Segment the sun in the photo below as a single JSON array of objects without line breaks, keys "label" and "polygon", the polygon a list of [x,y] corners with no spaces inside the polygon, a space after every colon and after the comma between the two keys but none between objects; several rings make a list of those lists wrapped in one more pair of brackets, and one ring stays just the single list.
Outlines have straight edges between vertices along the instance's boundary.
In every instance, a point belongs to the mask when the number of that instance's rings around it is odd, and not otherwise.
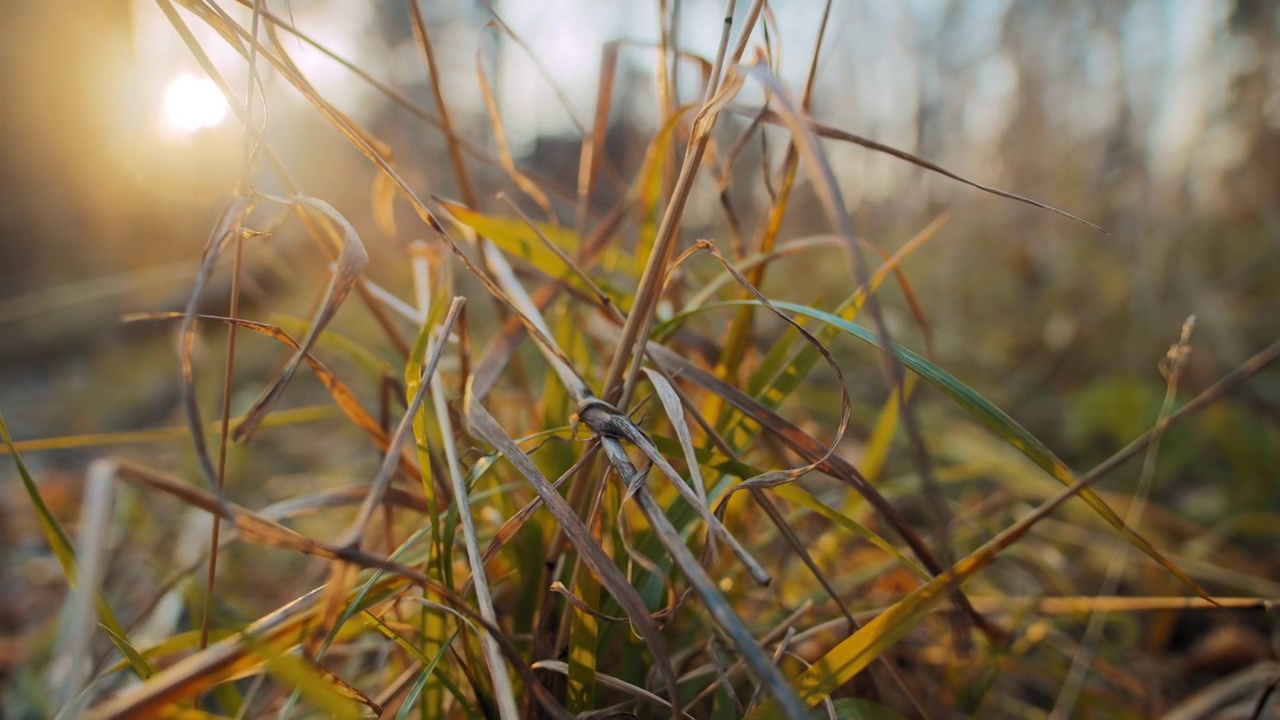
[{"label": "sun", "polygon": [[228,109],[224,96],[212,80],[184,72],[170,80],[164,92],[161,108],[161,120],[163,129],[173,135],[186,135],[201,129],[216,126],[227,117]]}]

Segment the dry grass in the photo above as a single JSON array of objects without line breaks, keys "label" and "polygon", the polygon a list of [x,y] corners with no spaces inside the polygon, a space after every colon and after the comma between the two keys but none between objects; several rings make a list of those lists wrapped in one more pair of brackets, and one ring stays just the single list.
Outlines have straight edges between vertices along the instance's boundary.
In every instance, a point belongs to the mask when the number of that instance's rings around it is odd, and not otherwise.
[{"label": "dry grass", "polygon": [[[294,26],[257,6],[244,27],[211,2],[158,0],[176,30],[227,96],[245,128],[243,173],[207,243],[186,312],[132,318],[180,325],[183,408],[194,453],[181,473],[117,457],[94,464],[79,538],[70,538],[19,457],[57,446],[170,440],[180,431],[22,443],[6,442],[71,589],[57,642],[31,653],[41,677],[61,690],[45,701],[30,686],[10,693],[15,715],[60,712],[91,717],[716,717],[897,717],[1149,714],[1171,696],[1134,656],[1157,657],[1173,613],[1272,610],[1266,567],[1227,547],[1219,557],[1166,552],[1155,538],[1183,545],[1205,533],[1145,504],[1165,433],[1219,401],[1280,358],[1276,343],[1182,404],[1178,385],[1194,341],[1188,326],[1167,357],[1165,405],[1149,430],[1078,475],[1043,442],[933,358],[931,328],[904,264],[947,230],[941,216],[891,253],[857,236],[824,142],[849,142],[1089,226],[1071,213],[971,181],[928,161],[809,119],[820,36],[806,87],[797,97],[778,79],[771,45],[758,42],[771,17],[757,1],[727,24],[715,58],[682,57],[669,44],[680,32],[667,12],[657,70],[662,123],[632,179],[604,161],[619,46],[605,50],[594,127],[584,129],[577,191],[568,191],[512,158],[483,64],[476,63],[494,134],[493,154],[456,132],[427,21],[413,2],[411,17],[434,94],[435,113],[380,83],[379,90],[442,132],[459,200],[423,197],[406,178],[421,169],[327,101],[290,60]],[[325,200],[310,196],[266,140],[258,74],[241,90],[228,85],[194,40],[178,7],[217,30],[256,69],[270,67],[379,171],[370,206],[383,233],[428,240],[398,246],[409,298],[374,283],[368,245],[355,225]],[[240,278],[267,231],[297,224],[334,265],[305,322],[242,316]],[[344,480],[264,489],[274,445],[258,436],[287,424],[312,455],[308,472]],[[283,345],[287,355],[252,404],[237,397],[237,359],[250,334]],[[335,413],[277,407],[286,387],[309,373],[346,426],[314,425]],[[781,228],[796,193],[814,192],[828,236],[792,239]],[[853,352],[878,362],[881,405],[854,399],[844,375]],[[725,237],[695,240],[680,231],[689,203],[720,203]],[[1092,485],[1144,452],[1143,482],[1130,498],[1101,492]],[[229,263],[233,280],[226,316],[201,314],[210,277]],[[781,167],[748,167],[740,158],[763,135],[789,143]],[[910,352],[881,297],[892,285],[928,354]],[[679,62],[700,69],[699,103],[683,108],[673,84]],[[823,263],[822,278],[776,277],[775,262],[797,257]],[[736,208],[728,188],[760,183],[770,188],[767,208]],[[733,104],[749,83],[764,91],[767,108]],[[379,463],[342,459],[342,443],[378,454]],[[947,411],[919,407],[926,386]],[[473,165],[501,179],[481,190]],[[419,226],[408,230],[396,210],[408,206]],[[601,213],[604,185],[623,188]],[[217,394],[219,411],[211,415],[198,400]],[[1082,535],[1080,551],[1052,522]],[[145,587],[124,590],[125,578],[146,576]],[[256,190],[268,176],[284,196]],[[201,343],[226,349],[219,364]]]}]

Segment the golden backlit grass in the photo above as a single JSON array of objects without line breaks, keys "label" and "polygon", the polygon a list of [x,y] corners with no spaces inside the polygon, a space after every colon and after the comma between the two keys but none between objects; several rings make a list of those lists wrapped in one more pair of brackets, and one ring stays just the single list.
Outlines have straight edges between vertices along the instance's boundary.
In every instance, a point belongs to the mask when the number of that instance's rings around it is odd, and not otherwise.
[{"label": "golden backlit grass", "polygon": [[[656,63],[662,121],[632,179],[604,161],[619,45],[605,49],[594,126],[584,130],[577,188],[569,191],[512,158],[483,63],[476,63],[497,148],[494,154],[456,132],[427,21],[415,2],[410,15],[434,95],[435,113],[363,73],[359,75],[441,132],[448,154],[458,199],[423,197],[406,178],[412,163],[313,88],[288,55],[300,35],[287,20],[256,7],[245,27],[212,2],[160,0],[160,6],[245,125],[244,173],[210,235],[186,312],[132,318],[178,325],[189,466],[178,472],[111,457],[92,466],[96,503],[74,541],[43,501],[22,453],[178,439],[175,428],[118,434],[5,443],[71,589],[63,636],[36,661],[67,678],[57,703],[91,717],[578,717],[594,713],[652,717],[775,718],[969,714],[1008,717],[1044,698],[1025,690],[1060,684],[1077,652],[1095,653],[1105,634],[1074,647],[1075,615],[1272,608],[1267,596],[1215,598],[1220,579],[1186,566],[1138,528],[1132,502],[1123,517],[1093,484],[1134,456],[1158,451],[1165,432],[1251,379],[1280,356],[1274,344],[1184,404],[1173,403],[1192,337],[1177,339],[1166,366],[1170,402],[1148,431],[1087,472],[1075,473],[1050,447],[933,356],[929,320],[911,283],[908,261],[947,230],[943,215],[890,251],[857,235],[824,142],[852,142],[1003,197],[1090,224],[1052,206],[968,180],[928,161],[810,119],[809,110],[822,36],[799,98],[777,78],[775,56],[756,26],[773,22],[762,1],[750,5],[741,24],[727,23],[715,58],[676,53],[669,14]],[[366,238],[333,204],[309,194],[265,139],[256,74],[242,93],[221,77],[185,26],[189,16],[214,28],[256,71],[267,68],[295,89],[379,174],[369,198],[378,229],[399,239],[428,238],[399,246],[412,288],[385,288],[372,282]],[[124,624],[112,602],[114,564],[105,555],[116,496],[157,493],[217,518],[202,556],[155,590],[185,608],[162,639],[135,640],[159,600]],[[226,316],[199,315],[205,284],[222,263],[240,277],[246,245],[271,242],[255,229],[264,209],[287,214],[334,264],[306,321],[283,325],[241,317],[236,282]],[[256,509],[237,502],[256,465],[226,461],[233,442],[255,450],[258,436],[284,426],[309,429],[318,476],[325,468],[329,435],[350,430],[382,461],[340,491],[325,485]],[[280,367],[246,409],[233,396],[237,337],[248,331],[284,346]],[[1103,663],[1050,703],[1061,712],[1110,704],[1114,687],[1144,687],[1127,669]],[[1055,512],[1114,539],[1063,568],[1061,546],[1033,529]],[[826,236],[787,238],[781,228],[803,176],[821,208]],[[1116,552],[1145,568],[1129,596],[1091,596],[1091,581]],[[879,367],[885,398],[872,404],[850,394],[842,340]],[[284,389],[298,373],[315,376],[336,409],[278,407]],[[720,203],[726,237],[691,238],[680,231],[689,203]],[[234,577],[267,580],[296,599],[263,615],[238,613],[255,589]],[[788,142],[781,167],[747,167],[738,154],[765,131]],[[893,286],[928,353],[912,352],[880,299]],[[766,183],[773,191],[765,208],[736,208],[725,193],[732,183]],[[822,259],[822,280],[774,277],[773,263],[790,256]],[[339,311],[384,334],[376,349],[345,339],[332,325]],[[703,81],[696,93],[671,91],[677,64],[692,63]],[[218,414],[200,405],[201,377],[223,374]],[[228,333],[222,362],[195,352],[215,327]],[[601,177],[613,172],[623,188],[610,210],[598,211]],[[479,161],[503,173],[502,187],[478,189],[471,167]],[[734,102],[748,83],[763,91],[768,107],[744,107]],[[123,550],[170,566],[165,549],[124,543]],[[309,557],[307,574],[280,575],[280,557]],[[811,297],[806,303],[775,301],[763,288],[779,286]],[[921,413],[919,397],[926,389],[947,412]],[[419,225],[406,229],[395,208],[408,206]],[[284,195],[257,191],[266,176]],[[344,418],[343,431],[310,422]],[[719,199],[697,187],[711,178]]]}]

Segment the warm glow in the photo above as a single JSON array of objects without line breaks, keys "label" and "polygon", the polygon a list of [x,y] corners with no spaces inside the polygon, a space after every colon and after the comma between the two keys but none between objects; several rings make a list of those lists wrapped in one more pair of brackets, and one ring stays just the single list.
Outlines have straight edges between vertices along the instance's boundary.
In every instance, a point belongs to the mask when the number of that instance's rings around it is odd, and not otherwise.
[{"label": "warm glow", "polygon": [[213,81],[206,77],[200,77],[187,73],[174,77],[165,88],[162,104],[162,126],[169,132],[181,135],[217,125],[227,117],[228,109],[224,96]]}]

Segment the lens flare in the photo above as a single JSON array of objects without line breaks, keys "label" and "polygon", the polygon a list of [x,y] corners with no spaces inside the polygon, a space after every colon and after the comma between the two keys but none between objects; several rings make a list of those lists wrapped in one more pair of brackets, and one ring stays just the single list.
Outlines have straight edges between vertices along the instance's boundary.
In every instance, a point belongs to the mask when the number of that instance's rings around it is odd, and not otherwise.
[{"label": "lens flare", "polygon": [[186,135],[204,128],[216,126],[227,117],[228,109],[224,96],[213,81],[206,77],[199,77],[187,72],[173,78],[168,84],[164,92],[161,109],[162,126],[169,133],[175,135]]}]

